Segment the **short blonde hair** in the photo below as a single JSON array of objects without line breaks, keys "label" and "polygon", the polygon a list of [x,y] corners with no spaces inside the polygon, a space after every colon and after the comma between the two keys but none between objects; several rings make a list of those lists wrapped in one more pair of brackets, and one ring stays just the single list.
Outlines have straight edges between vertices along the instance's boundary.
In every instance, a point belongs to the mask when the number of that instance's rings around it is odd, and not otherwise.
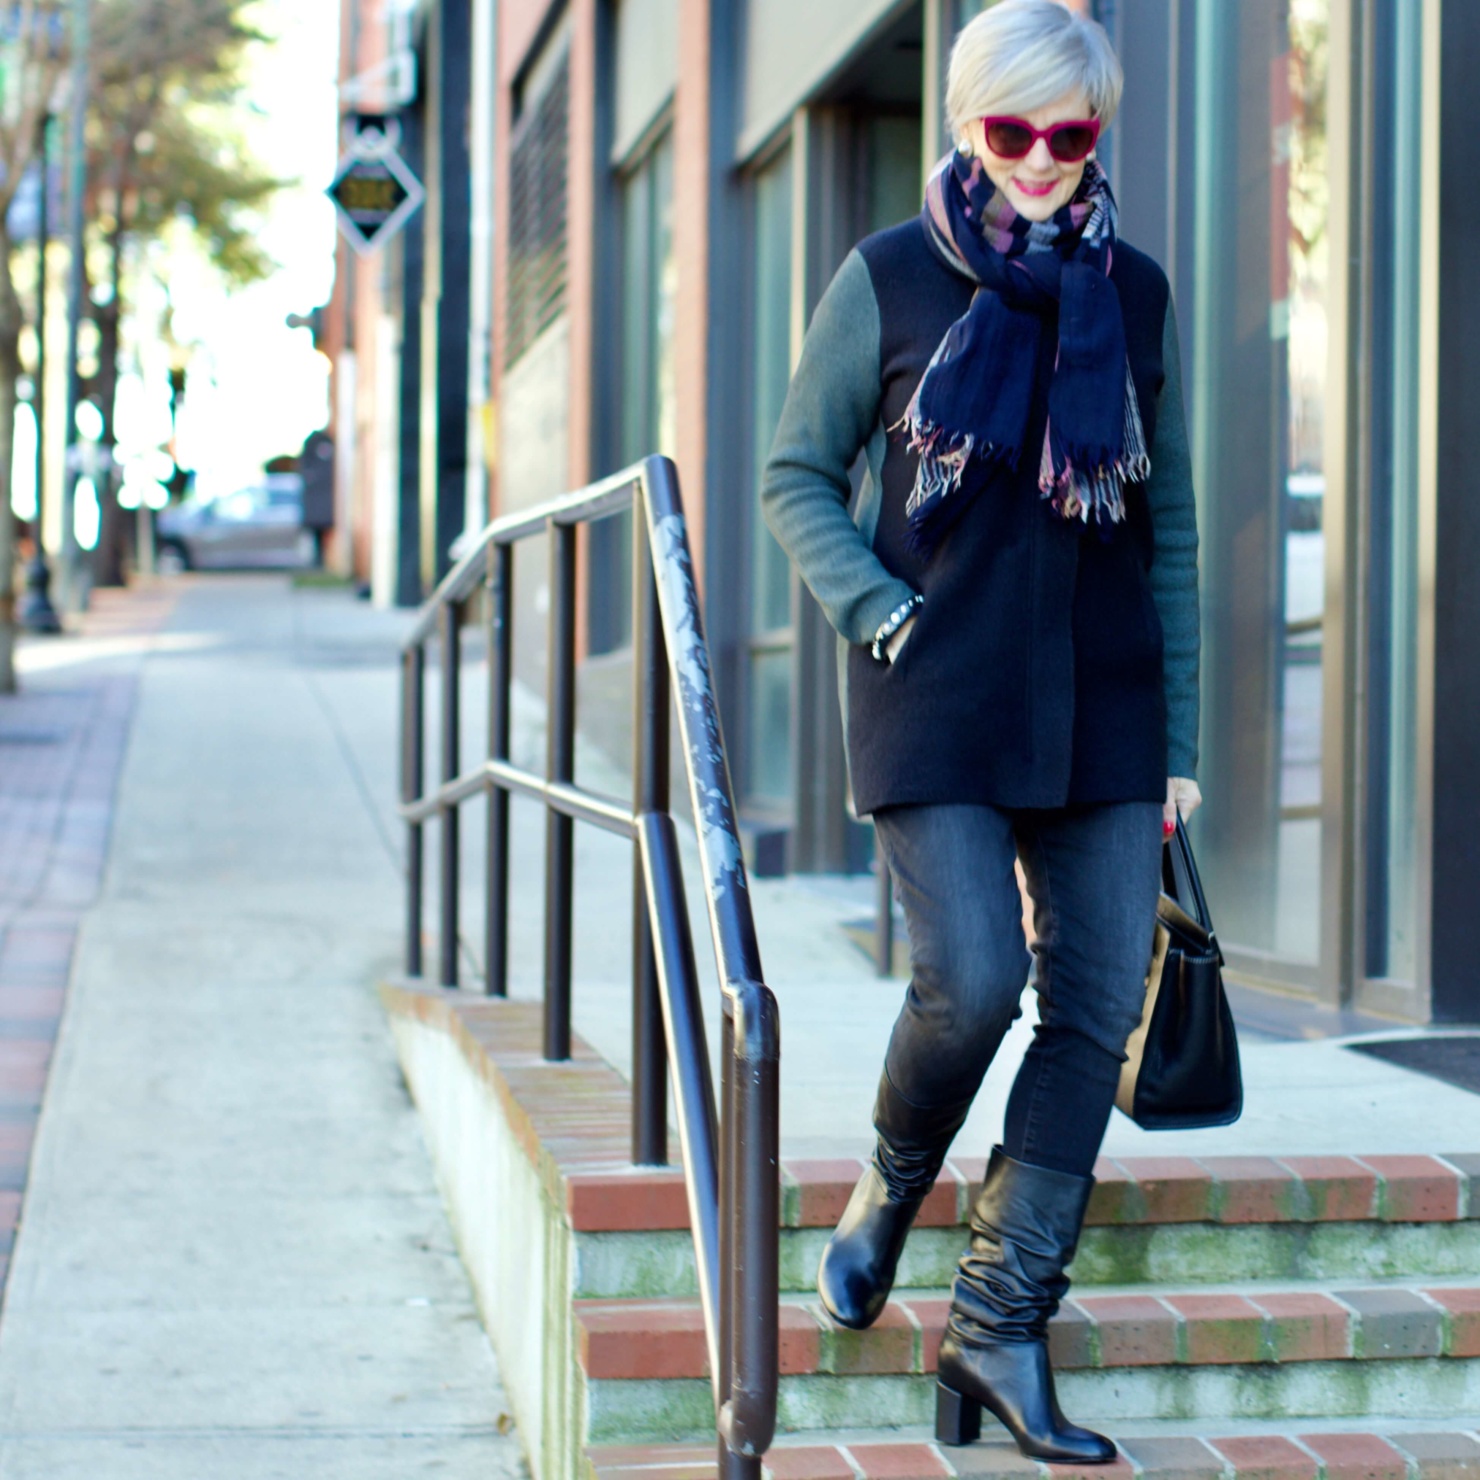
[{"label": "short blonde hair", "polygon": [[1107,127],[1117,111],[1123,87],[1123,72],[1103,26],[1074,12],[1056,0],[1001,0],[962,28],[951,51],[946,94],[946,109],[953,137],[964,140],[967,122],[983,116],[1028,113],[1079,89],[1086,95],[1093,116]]}]

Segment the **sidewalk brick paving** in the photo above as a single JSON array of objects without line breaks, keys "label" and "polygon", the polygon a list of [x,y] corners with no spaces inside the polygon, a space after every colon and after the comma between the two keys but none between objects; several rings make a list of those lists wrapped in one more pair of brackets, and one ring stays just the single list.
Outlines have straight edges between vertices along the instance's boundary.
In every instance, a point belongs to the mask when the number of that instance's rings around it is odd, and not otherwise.
[{"label": "sidewalk brick paving", "polygon": [[[104,869],[115,794],[137,687],[133,672],[73,665],[22,678],[21,693],[0,696],[0,1295],[3,1290],[22,1207],[35,1129],[64,1003],[74,947],[84,912],[97,896]],[[162,627],[174,602],[164,592],[95,592],[92,609],[66,636],[44,640],[50,643],[147,636]]]}]

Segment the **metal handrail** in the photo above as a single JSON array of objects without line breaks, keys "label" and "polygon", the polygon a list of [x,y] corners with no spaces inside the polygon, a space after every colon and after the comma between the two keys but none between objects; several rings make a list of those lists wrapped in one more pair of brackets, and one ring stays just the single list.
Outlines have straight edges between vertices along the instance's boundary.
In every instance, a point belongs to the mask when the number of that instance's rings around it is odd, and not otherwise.
[{"label": "metal handrail", "polygon": [[[778,1379],[779,1012],[763,976],[676,470],[667,458],[651,457],[589,488],[491,522],[424,605],[403,648],[401,815],[408,829],[406,971],[422,976],[423,828],[434,817],[440,826],[439,982],[458,986],[458,815],[463,801],[487,795],[486,991],[506,995],[508,969],[509,796],[533,797],[546,807],[544,1050],[547,1060],[570,1058],[574,822],[580,820],[632,839],[634,846],[633,1162],[667,1163],[666,1078],[671,1063],[678,1131],[714,1392],[721,1480],[757,1480],[775,1429]],[[629,507],[635,508],[633,605],[634,757],[631,804],[575,784],[576,527]],[[539,533],[551,538],[546,774],[520,769],[510,760],[514,544]],[[676,831],[669,807],[669,715],[675,701],[722,1001],[721,1088],[716,1107]],[[463,771],[459,753],[460,630],[465,609],[481,589],[489,593],[489,756]],[[440,779],[430,790],[424,782],[426,646],[436,639],[442,656]]]}]

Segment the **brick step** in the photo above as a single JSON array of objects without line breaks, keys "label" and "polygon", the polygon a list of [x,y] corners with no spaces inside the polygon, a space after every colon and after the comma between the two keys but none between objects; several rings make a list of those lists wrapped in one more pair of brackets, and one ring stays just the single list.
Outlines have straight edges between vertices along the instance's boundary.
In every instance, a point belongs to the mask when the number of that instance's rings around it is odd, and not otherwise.
[{"label": "brick step", "polygon": [[[1103,1158],[1073,1274],[1077,1285],[1152,1283],[1196,1284],[1251,1280],[1353,1280],[1462,1277],[1480,1271],[1480,1154],[1435,1156],[1309,1157]],[[575,1294],[588,1299],[694,1294],[697,1288],[681,1178],[675,1171],[635,1170],[567,1176],[567,1206],[576,1242]],[[783,1160],[781,1272],[783,1290],[811,1291],[820,1253],[863,1167],[860,1161]],[[953,1157],[923,1205],[900,1269],[901,1282],[918,1287],[947,1284],[964,1240],[964,1229],[985,1163]]]},{"label": "brick step", "polygon": [[[1115,1419],[1348,1418],[1387,1411],[1425,1420],[1480,1412],[1480,1287],[1391,1286],[1226,1293],[1088,1294],[1076,1291],[1050,1326],[1051,1349],[1067,1406],[1078,1413]],[[870,1330],[856,1333],[833,1326],[814,1299],[787,1299],[781,1308],[779,1425],[786,1431],[928,1423],[933,1397],[933,1371],[948,1308],[946,1292],[902,1292]],[[590,1439],[604,1442],[702,1435],[712,1420],[701,1314],[696,1301],[672,1299],[645,1301],[576,1301],[573,1310],[576,1355],[585,1389]]]},{"label": "brick step", "polygon": [[[1307,1282],[1296,1294],[1325,1295],[1399,1277],[1411,1291],[1480,1283],[1480,1156],[1106,1159],[1074,1273],[1078,1334],[1103,1364],[1108,1342],[1165,1341],[1193,1361],[1160,1361],[1148,1344],[1140,1365],[1065,1367],[1059,1381],[1067,1410],[1119,1436],[1263,1438],[1379,1423],[1366,1415],[1400,1415],[1400,1428],[1456,1431],[1480,1416],[1480,1360],[1454,1355],[1352,1360],[1356,1332],[1372,1338],[1384,1316],[1405,1340],[1404,1309],[1317,1306],[1303,1326],[1269,1304],[1284,1281]],[[408,1081],[422,1114],[519,1424],[550,1475],[579,1473],[588,1445],[693,1442],[693,1457],[671,1452],[657,1467],[711,1473],[715,1414],[706,1377],[596,1377],[583,1370],[572,1297],[679,1296],[695,1287],[685,1194],[679,1172],[629,1165],[630,1085],[578,1038],[568,1062],[544,1061],[541,1005],[390,984],[384,996]],[[908,1325],[909,1370],[865,1370],[901,1334],[889,1324],[859,1344],[860,1370],[821,1371],[823,1324],[806,1313],[821,1247],[862,1169],[862,1162],[785,1159],[781,1255],[798,1300],[787,1302],[787,1361],[814,1345],[813,1370],[783,1375],[777,1400],[783,1442],[850,1452],[843,1477],[869,1471],[909,1480],[909,1454],[890,1469],[889,1445],[927,1443],[934,1396],[922,1325],[907,1308],[916,1300],[943,1299],[982,1164],[953,1158],[909,1242],[899,1307]],[[1218,1312],[1161,1304],[1200,1293],[1241,1296],[1228,1341],[1302,1342],[1309,1360],[1206,1361]],[[1404,1460],[1404,1476],[1480,1480],[1471,1451]],[[949,1464],[961,1471],[1032,1470],[996,1445],[955,1451]],[[1205,1458],[1158,1464],[1136,1452],[1142,1471],[1229,1479],[1236,1470],[1226,1447],[1210,1473]],[[1136,1332],[1136,1315],[1077,1302],[1156,1295],[1148,1331]],[[1326,1480],[1397,1480],[1397,1471],[1361,1461],[1328,1465]],[[1302,1448],[1290,1479],[1319,1480],[1323,1464]],[[1451,1320],[1437,1349],[1458,1352],[1462,1324]],[[1067,1313],[1054,1344],[1073,1343],[1075,1318]],[[1262,1468],[1268,1480],[1279,1477],[1278,1455]],[[1274,1429],[1250,1436],[1248,1426],[1264,1419]],[[1237,1469],[1260,1469],[1239,1453]]]},{"label": "brick step", "polygon": [[[959,1448],[934,1445],[927,1432],[893,1435],[887,1440],[820,1435],[804,1443],[779,1443],[766,1455],[765,1474],[773,1480],[942,1480],[953,1475],[981,1480],[1063,1480],[1070,1476],[1157,1480],[1471,1480],[1480,1475],[1480,1433],[1459,1421],[1442,1429],[1422,1430],[1377,1425],[1338,1431],[1240,1434],[1223,1437],[1132,1436],[1119,1439],[1120,1455],[1115,1464],[1076,1469],[1026,1460],[1004,1439],[987,1439]],[[593,1447],[586,1452],[586,1480],[711,1480],[716,1474],[713,1445]]]},{"label": "brick step", "polygon": [[[1375,1220],[1401,1223],[1480,1219],[1480,1153],[1448,1153],[1443,1155],[1313,1156],[1101,1157],[1095,1166],[1097,1183],[1085,1222],[1090,1226],[1198,1223],[1233,1224]],[[566,1175],[567,1211],[577,1231],[686,1229],[688,1225],[682,1175],[676,1168],[634,1168],[585,1174],[573,1168]],[[832,1227],[865,1165],[857,1159],[782,1158],[782,1226],[787,1229]],[[985,1171],[985,1158],[951,1157],[919,1213],[921,1226],[964,1225]]]},{"label": "brick step", "polygon": [[[1381,1287],[1215,1293],[1188,1292],[1073,1294],[1050,1324],[1050,1352],[1058,1370],[1439,1358],[1480,1359],[1480,1286]],[[948,1291],[897,1292],[873,1327],[860,1332],[837,1327],[814,1299],[788,1298],[781,1307],[780,1359],[782,1374],[931,1374],[949,1310]],[[581,1369],[592,1379],[701,1379],[709,1376],[701,1310],[696,1300],[670,1299],[646,1301],[576,1301],[573,1308]]]}]

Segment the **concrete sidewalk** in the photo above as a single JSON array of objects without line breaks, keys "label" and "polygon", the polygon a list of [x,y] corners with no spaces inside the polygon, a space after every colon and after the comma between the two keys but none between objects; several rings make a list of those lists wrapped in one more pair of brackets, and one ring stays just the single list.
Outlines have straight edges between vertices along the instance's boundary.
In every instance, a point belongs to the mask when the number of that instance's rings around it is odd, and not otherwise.
[{"label": "concrete sidewalk", "polygon": [[339,602],[348,623],[314,627],[324,596],[294,593],[281,577],[182,582],[175,617],[159,638],[55,641],[22,652],[28,693],[65,692],[99,669],[138,674],[137,712],[115,812],[106,884],[83,924],[57,1056],[52,1067],[0,1332],[0,1476],[129,1478],[495,1476],[521,1469],[494,1362],[471,1298],[372,988],[397,951],[398,869],[331,718],[335,702],[354,703],[337,678],[392,663],[400,623]]}]

